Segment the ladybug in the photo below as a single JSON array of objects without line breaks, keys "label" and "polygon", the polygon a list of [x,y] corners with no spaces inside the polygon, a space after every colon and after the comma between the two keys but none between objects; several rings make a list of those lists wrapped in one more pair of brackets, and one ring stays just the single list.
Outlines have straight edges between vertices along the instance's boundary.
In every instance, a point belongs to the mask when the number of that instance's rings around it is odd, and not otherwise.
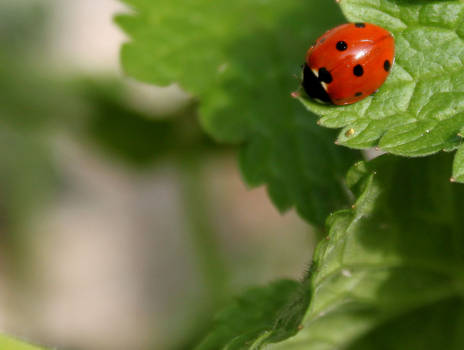
[{"label": "ladybug", "polygon": [[302,86],[309,97],[320,101],[337,105],[344,105],[351,104],[363,99],[372,94],[384,83],[391,69],[394,59],[394,40],[392,34],[383,28],[369,23],[347,23],[336,27],[328,31],[317,39],[316,43],[309,48],[306,55],[306,60],[303,70],[303,77]]}]

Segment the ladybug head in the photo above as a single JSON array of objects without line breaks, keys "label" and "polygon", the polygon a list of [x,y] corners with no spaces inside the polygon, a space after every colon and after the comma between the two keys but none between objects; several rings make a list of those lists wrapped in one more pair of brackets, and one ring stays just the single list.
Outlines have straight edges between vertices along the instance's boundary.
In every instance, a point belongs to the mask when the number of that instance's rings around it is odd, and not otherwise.
[{"label": "ladybug head", "polygon": [[308,96],[312,98],[320,101],[326,103],[331,103],[331,100],[324,86],[324,82],[319,79],[309,67],[306,63],[303,69],[303,77],[302,86]]}]

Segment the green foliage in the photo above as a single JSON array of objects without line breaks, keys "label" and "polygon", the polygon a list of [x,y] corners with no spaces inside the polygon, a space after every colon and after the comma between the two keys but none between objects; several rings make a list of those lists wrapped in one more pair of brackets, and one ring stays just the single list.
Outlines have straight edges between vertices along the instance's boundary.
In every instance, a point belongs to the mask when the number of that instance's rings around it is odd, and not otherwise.
[{"label": "green foliage", "polygon": [[342,347],[350,349],[461,349],[464,345],[462,312],[464,304],[462,290],[464,254],[464,239],[460,222],[464,206],[464,187],[447,182],[447,169],[451,156],[446,153],[435,157],[416,159],[400,159],[389,156],[383,156],[369,163],[356,163],[346,178],[357,198],[353,209],[340,211],[331,216],[328,222],[328,239],[319,245],[314,256],[315,269],[311,277],[311,303],[303,321],[304,328],[296,335],[275,348],[306,349],[310,344],[312,349],[333,349]]},{"label": "green foliage", "polygon": [[18,254],[26,227],[31,223],[26,220],[47,207],[47,201],[54,193],[58,178],[53,162],[52,149],[47,132],[51,123],[55,122],[72,104],[68,95],[55,85],[46,81],[45,75],[0,53],[0,88],[2,92],[0,96],[0,142],[3,146],[0,150],[0,214],[3,218],[0,226],[4,233],[0,240],[8,242],[8,253],[12,255]]},{"label": "green foliage", "polygon": [[213,7],[210,1],[161,0],[125,0],[133,8],[136,14],[118,16],[116,20],[133,40],[122,48],[122,63],[126,72],[137,79],[160,85],[178,82],[189,92],[200,98],[199,113],[203,127],[215,138],[222,141],[242,143],[240,164],[245,181],[252,186],[266,184],[271,197],[278,208],[283,211],[293,206],[310,222],[322,227],[325,218],[331,210],[345,206],[348,202],[341,179],[358,154],[334,145],[334,135],[332,131],[318,127],[313,116],[309,115],[289,97],[299,81],[292,75],[299,73],[304,54],[312,39],[321,31],[343,21],[335,4],[329,1],[272,0],[264,2],[259,0],[215,1]]},{"label": "green foliage", "polygon": [[227,308],[218,315],[213,332],[197,347],[197,350],[214,350],[226,348],[230,350],[247,348],[252,347],[252,344],[255,340],[262,332],[272,328],[274,319],[292,296],[297,292],[299,285],[296,281],[282,280],[265,287],[252,289],[248,291]]},{"label": "green foliage", "polygon": [[[157,84],[179,83],[200,100],[199,111],[203,127],[218,140],[243,144],[239,162],[246,181],[251,185],[267,184],[270,196],[281,211],[293,206],[310,222],[321,226],[326,216],[326,238],[317,247],[309,273],[301,284],[284,290],[276,285],[250,292],[223,313],[199,349],[257,349],[267,346],[271,349],[460,349],[464,348],[463,289],[464,239],[460,223],[464,205],[464,188],[449,181],[451,154],[443,153],[426,158],[408,159],[383,156],[370,162],[357,162],[343,181],[342,174],[358,155],[332,145],[332,133],[315,125],[313,115],[302,112],[288,97],[288,92],[298,83],[291,78],[311,41],[327,29],[342,21],[331,1],[216,1],[213,7],[209,1],[163,0],[124,0],[134,8],[134,14],[118,16],[117,21],[132,39],[122,50],[123,66],[128,74],[138,79]],[[363,149],[376,146],[390,153],[415,157],[459,149],[454,162],[452,181],[464,181],[464,150],[461,144],[464,120],[464,81],[462,57],[464,53],[464,5],[463,1],[403,0],[341,0],[340,5],[348,20],[374,22],[390,30],[395,36],[397,53],[391,76],[376,95],[350,106],[328,106],[300,97],[301,102],[312,112],[321,116],[319,124],[331,128],[343,128],[337,142],[351,148]]]},{"label": "green foliage", "polygon": [[[0,153],[0,191],[1,195],[0,208],[0,215],[5,218],[2,222],[3,228],[7,232],[24,229],[26,225],[24,219],[36,212],[38,208],[42,207],[50,195],[53,186],[56,179],[56,175],[52,164],[50,150],[41,137],[29,132],[23,132],[9,128],[4,125],[0,132],[0,144],[9,146],[1,148]],[[8,234],[1,238],[11,238]]]},{"label": "green foliage", "polygon": [[52,123],[55,123],[67,116],[72,115],[75,104],[75,99],[69,94],[69,90],[65,88],[64,84],[57,84],[56,80],[51,78],[48,72],[41,72],[18,59],[17,62],[14,58],[7,56],[0,52],[0,88],[2,92],[0,95],[0,118],[2,123],[6,123],[13,128],[23,130],[34,131],[42,130]]},{"label": "green foliage", "polygon": [[[390,153],[407,156],[422,156],[431,154],[441,150],[449,151],[458,148],[462,142],[461,129],[464,124],[464,70],[462,58],[464,54],[464,3],[460,1],[372,0],[343,0],[340,4],[347,19],[354,22],[363,21],[375,23],[389,30],[394,34],[396,45],[396,58],[391,74],[387,81],[376,94],[358,103],[348,106],[340,107],[321,105],[302,96],[301,101],[309,110],[321,116],[320,124],[332,128],[344,127],[338,137],[338,143],[349,147],[362,149],[377,146],[382,150]],[[458,181],[462,180],[460,173],[464,171],[464,164],[457,158],[455,164],[453,175]],[[346,133],[351,127],[355,133]]]},{"label": "green foliage", "polygon": [[[415,159],[404,159],[383,156],[369,163],[359,162],[348,172],[347,181],[356,198],[353,208],[339,211],[330,216],[327,223],[328,236],[317,247],[312,268],[304,285],[305,292],[289,306],[285,306],[274,325],[254,338],[255,349],[272,342],[270,349],[383,349],[462,349],[464,345],[462,313],[464,309],[463,289],[464,239],[462,235],[461,214],[464,210],[464,187],[447,181],[447,166],[452,158],[448,153],[432,157]],[[310,296],[309,307],[302,318],[301,305],[306,305]],[[301,326],[297,327],[295,320],[301,318]],[[284,328],[293,323],[293,331]],[[292,333],[297,335],[282,341]]]},{"label": "green foliage", "polygon": [[0,3],[0,47],[2,47],[2,54],[13,55],[18,59],[18,55],[24,54],[34,48],[36,48],[43,44],[46,25],[45,26],[48,15],[46,8],[47,1],[39,0],[5,0]]},{"label": "green foliage", "polygon": [[2,335],[0,335],[0,348],[3,350],[45,350],[45,348],[33,346],[21,341]]},{"label": "green foliage", "polygon": [[114,79],[101,79],[97,80],[81,79],[72,83],[72,91],[78,96],[82,98],[89,111],[88,116],[82,126],[83,133],[96,145],[112,156],[123,160],[132,165],[139,166],[150,166],[155,162],[170,156],[178,157],[181,155],[217,152],[221,149],[218,145],[211,141],[201,129],[195,119],[194,104],[174,115],[152,116],[145,115],[126,102],[128,94],[127,87],[121,81]]}]

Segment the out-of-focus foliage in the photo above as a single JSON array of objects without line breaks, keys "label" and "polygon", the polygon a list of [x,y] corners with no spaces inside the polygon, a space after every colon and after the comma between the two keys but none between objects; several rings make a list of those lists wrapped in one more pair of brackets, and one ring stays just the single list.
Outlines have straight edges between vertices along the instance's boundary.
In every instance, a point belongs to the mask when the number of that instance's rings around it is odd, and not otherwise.
[{"label": "out-of-focus foliage", "polygon": [[49,76],[34,65],[33,61],[36,46],[43,42],[46,13],[43,6],[34,1],[30,2],[20,1],[15,2],[5,1],[0,4],[0,134],[1,149],[0,154],[0,217],[0,239],[8,248],[2,254],[14,255],[20,253],[18,246],[22,239],[22,235],[30,221],[48,202],[57,183],[57,175],[54,169],[51,150],[47,135],[44,130],[54,117],[67,112],[66,108],[72,105],[64,92],[55,85],[48,82]]},{"label": "out-of-focus foliage", "polygon": [[83,126],[83,132],[94,144],[102,148],[109,154],[120,158],[133,165],[145,166],[152,165],[155,161],[172,156],[182,156],[220,151],[222,148],[212,142],[200,128],[196,119],[196,105],[193,100],[187,107],[181,109],[173,115],[150,116],[138,111],[128,99],[130,87],[115,79],[97,80],[82,79],[72,84],[74,93],[85,101],[88,115]]},{"label": "out-of-focus foliage", "polygon": [[43,43],[45,31],[45,25],[48,14],[44,4],[50,0],[3,0],[0,6],[0,46],[2,48],[2,54],[7,54],[22,59],[27,59],[27,57],[18,57],[20,56],[32,51]]},{"label": "out-of-focus foliage", "polygon": [[0,348],[6,350],[46,350],[45,348],[34,346],[18,340],[12,338],[1,335],[0,336]]},{"label": "out-of-focus foliage", "polygon": [[[216,146],[199,127],[196,117],[196,106],[193,100],[186,108],[179,108],[173,115],[155,115],[139,110],[132,100],[133,85],[117,77],[99,76],[65,75],[54,70],[43,60],[46,40],[44,36],[48,12],[46,5],[37,1],[12,1],[0,4],[0,118],[0,142],[2,146],[0,152],[0,249],[3,263],[8,262],[12,281],[8,288],[14,294],[14,288],[24,288],[23,284],[35,272],[28,259],[28,250],[31,239],[30,232],[37,233],[31,227],[49,210],[68,185],[63,169],[61,147],[63,141],[75,142],[101,159],[109,159],[122,163],[127,167],[140,171],[157,165],[160,160],[178,164],[183,157],[200,157],[223,151],[227,148]],[[15,350],[24,348],[5,337],[5,345],[0,338],[0,348]],[[205,327],[206,317],[200,321],[198,317],[197,327]],[[208,304],[208,310],[215,310]]]}]

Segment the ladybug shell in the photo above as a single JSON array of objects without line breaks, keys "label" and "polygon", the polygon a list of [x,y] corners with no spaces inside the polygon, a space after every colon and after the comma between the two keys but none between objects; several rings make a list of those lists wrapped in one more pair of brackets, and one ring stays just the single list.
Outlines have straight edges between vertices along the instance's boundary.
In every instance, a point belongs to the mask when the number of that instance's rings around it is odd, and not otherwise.
[{"label": "ladybug shell", "polygon": [[351,104],[363,99],[375,92],[384,82],[388,75],[394,59],[394,40],[390,32],[378,26],[367,23],[348,23],[336,27],[323,34],[312,47],[308,50],[303,75],[303,87],[309,96],[325,102],[341,105]]}]

